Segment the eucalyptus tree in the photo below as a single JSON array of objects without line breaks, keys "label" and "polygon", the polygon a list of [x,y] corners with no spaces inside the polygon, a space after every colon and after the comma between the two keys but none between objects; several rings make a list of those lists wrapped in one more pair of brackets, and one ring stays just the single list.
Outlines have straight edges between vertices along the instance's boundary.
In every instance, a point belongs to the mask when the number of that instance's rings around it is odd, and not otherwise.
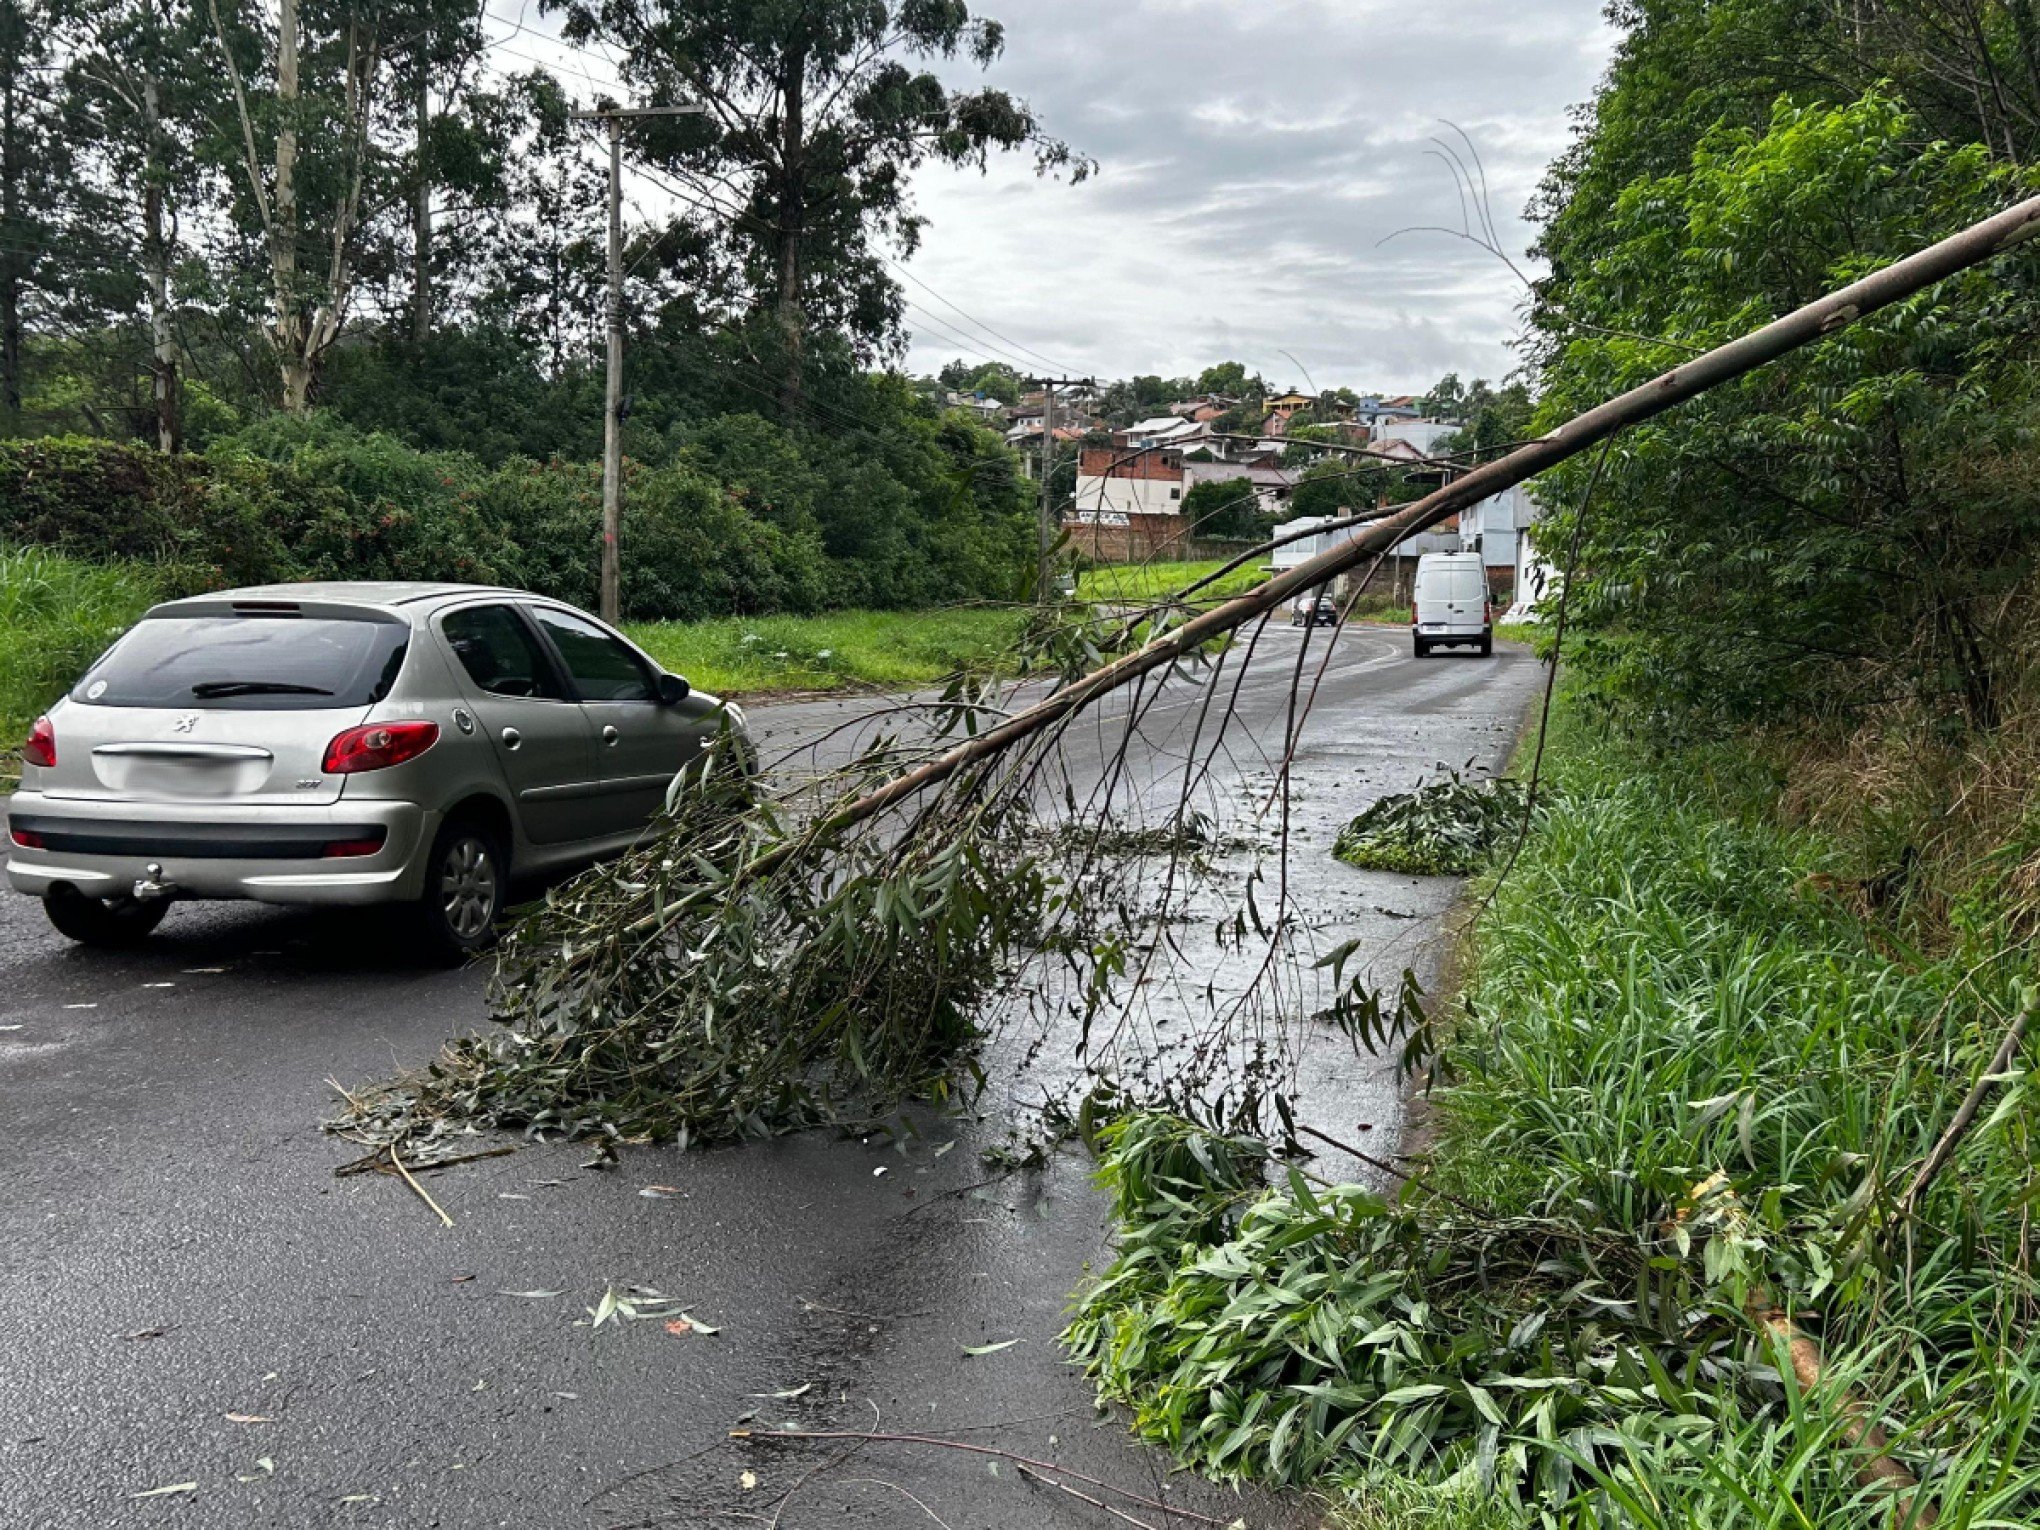
[{"label": "eucalyptus tree", "polygon": [[109,219],[104,241],[117,278],[138,276],[147,327],[151,409],[157,445],[172,453],[182,445],[178,267],[200,253],[186,241],[185,209],[202,218],[217,187],[196,147],[224,102],[216,88],[216,74],[194,65],[207,51],[206,21],[189,0],[64,0],[60,18],[69,55],[65,86],[93,132],[93,145]]},{"label": "eucalyptus tree", "polygon": [[[320,366],[348,322],[366,265],[392,265],[393,212],[408,205],[411,241],[424,229],[429,261],[430,219],[415,210],[430,194],[430,155],[417,143],[417,83],[431,81],[437,38],[459,57],[465,28],[477,24],[470,0],[413,0],[400,6],[371,0],[279,0],[273,17],[241,0],[205,0],[216,60],[229,88],[231,132],[218,149],[236,184],[234,210],[267,290],[268,316],[261,327],[280,373],[282,407],[300,413],[312,402]],[[408,113],[395,100],[408,83]],[[433,133],[429,102],[424,132]]]},{"label": "eucalyptus tree", "polygon": [[767,317],[777,351],[780,405],[790,413],[801,401],[807,335],[819,327],[844,333],[865,359],[895,346],[902,308],[900,290],[885,269],[887,245],[905,255],[916,246],[922,226],[910,199],[909,174],[925,162],[983,166],[992,152],[1033,148],[1037,170],[1086,174],[1090,163],[1045,133],[1032,108],[999,88],[953,89],[934,70],[952,60],[988,69],[1003,51],[1004,31],[996,21],[972,15],[962,0],[608,0],[540,0],[544,9],[563,15],[565,37],[579,45],[601,40],[621,49],[621,78],[646,101],[692,98],[707,113],[641,127],[633,152],[645,162],[687,179],[743,250],[754,310]]}]

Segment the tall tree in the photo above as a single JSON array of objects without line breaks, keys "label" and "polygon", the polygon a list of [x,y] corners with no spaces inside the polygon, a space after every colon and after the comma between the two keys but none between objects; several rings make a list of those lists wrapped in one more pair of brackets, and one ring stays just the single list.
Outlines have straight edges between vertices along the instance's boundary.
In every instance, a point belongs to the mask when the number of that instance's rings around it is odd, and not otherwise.
[{"label": "tall tree", "polygon": [[112,217],[105,233],[110,257],[138,272],[147,326],[151,409],[157,445],[167,453],[182,446],[181,351],[177,320],[176,272],[183,254],[181,209],[207,187],[193,145],[204,124],[224,103],[211,89],[216,74],[192,64],[207,52],[204,22],[187,0],[72,0],[62,15],[71,51],[67,83],[94,128]]},{"label": "tall tree", "polygon": [[769,316],[779,363],[781,407],[791,414],[802,400],[807,332],[820,325],[848,334],[864,354],[888,349],[897,341],[900,290],[883,269],[883,246],[911,253],[922,226],[909,200],[908,173],[926,161],[982,166],[992,151],[1034,147],[1037,169],[1086,174],[1090,164],[1044,132],[1030,107],[1000,89],[951,90],[929,65],[959,59],[987,69],[1003,51],[1003,28],[952,0],[717,0],[540,0],[546,10],[562,13],[572,42],[608,41],[623,49],[622,76],[646,100],[692,97],[710,109],[702,116],[666,120],[641,129],[639,154],[694,181],[727,217],[745,250],[756,308]]},{"label": "tall tree", "polygon": [[56,93],[52,19],[44,0],[0,0],[0,431],[12,435],[20,430],[24,383],[24,342],[28,321],[37,310],[55,305],[67,287],[73,267],[64,254],[77,197],[72,142]]},{"label": "tall tree", "polygon": [[[309,408],[319,364],[344,326],[357,271],[357,240],[369,166],[371,127],[386,41],[379,8],[345,3],[308,12],[302,0],[279,0],[275,24],[243,13],[234,0],[206,0],[219,55],[231,86],[240,137],[235,155],[247,206],[253,209],[267,268],[271,313],[264,332],[281,375],[281,405],[293,413]],[[307,190],[318,212],[309,227],[300,194]]]}]

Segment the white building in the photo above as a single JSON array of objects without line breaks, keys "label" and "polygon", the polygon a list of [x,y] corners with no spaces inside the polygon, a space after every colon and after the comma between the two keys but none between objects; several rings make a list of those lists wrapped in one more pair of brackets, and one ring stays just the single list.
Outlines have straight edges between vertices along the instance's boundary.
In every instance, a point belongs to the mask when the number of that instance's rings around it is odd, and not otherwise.
[{"label": "white building", "polygon": [[[1183,489],[1181,479],[1125,477],[1079,474],[1076,483],[1071,518],[1086,521],[1099,517],[1123,516],[1130,513],[1150,515],[1180,515]],[[1103,524],[1122,524],[1112,519],[1104,519]]]},{"label": "white building", "polygon": [[1440,442],[1460,432],[1463,427],[1434,420],[1386,420],[1371,427],[1371,439],[1378,445],[1393,441],[1404,441],[1424,454],[1431,454]]},{"label": "white building", "polygon": [[1528,488],[1518,485],[1481,501],[1459,514],[1459,530],[1432,530],[1407,539],[1396,548],[1399,555],[1416,556],[1432,552],[1481,551],[1485,568],[1519,570],[1519,545],[1523,540],[1522,533],[1535,521],[1538,508]]},{"label": "white building", "polygon": [[[1525,534],[1537,517],[1538,507],[1529,490],[1520,484],[1482,501],[1460,513],[1458,530],[1431,530],[1405,539],[1394,548],[1393,558],[1413,558],[1429,553],[1480,551],[1486,569],[1511,569],[1511,583],[1520,591],[1527,587],[1524,559],[1529,558],[1540,568],[1545,566],[1528,551],[1529,539]],[[1293,567],[1360,534],[1362,527],[1310,536],[1273,551],[1273,566],[1278,571]],[[1275,528],[1277,536],[1323,524],[1326,518],[1303,517]]]}]

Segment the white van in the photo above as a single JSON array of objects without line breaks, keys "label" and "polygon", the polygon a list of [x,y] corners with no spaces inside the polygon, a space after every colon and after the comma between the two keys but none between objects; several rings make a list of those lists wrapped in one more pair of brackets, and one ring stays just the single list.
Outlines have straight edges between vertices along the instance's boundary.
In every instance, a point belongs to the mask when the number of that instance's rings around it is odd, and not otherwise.
[{"label": "white van", "polygon": [[1443,645],[1475,644],[1482,655],[1492,654],[1492,615],[1482,554],[1476,552],[1425,554],[1418,558],[1413,595],[1413,640],[1415,657],[1426,657],[1432,648]]}]

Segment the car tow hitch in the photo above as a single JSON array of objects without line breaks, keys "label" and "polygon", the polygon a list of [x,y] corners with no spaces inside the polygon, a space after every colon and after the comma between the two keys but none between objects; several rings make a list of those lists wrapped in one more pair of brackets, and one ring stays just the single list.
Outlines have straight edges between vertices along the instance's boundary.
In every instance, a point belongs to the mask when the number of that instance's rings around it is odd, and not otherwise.
[{"label": "car tow hitch", "polygon": [[132,897],[139,902],[148,902],[173,897],[176,891],[174,883],[164,876],[163,867],[158,863],[150,863],[145,868],[145,875],[133,882]]}]

